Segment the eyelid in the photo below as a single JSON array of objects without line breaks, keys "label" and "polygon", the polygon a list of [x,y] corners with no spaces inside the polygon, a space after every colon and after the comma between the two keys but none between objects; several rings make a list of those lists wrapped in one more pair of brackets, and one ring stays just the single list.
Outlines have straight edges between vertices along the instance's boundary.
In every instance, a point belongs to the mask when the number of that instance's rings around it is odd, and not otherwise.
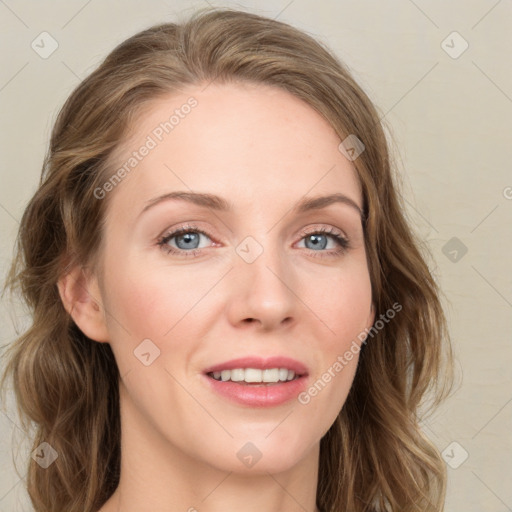
[{"label": "eyelid", "polygon": [[322,232],[326,234],[329,234],[341,236],[345,238],[348,238],[343,231],[337,228],[330,226],[327,227],[326,224],[316,223],[318,224],[311,225],[303,229],[299,232],[300,236],[304,236],[318,232]]},{"label": "eyelid", "polygon": [[[214,239],[208,232],[207,230],[203,229],[192,221],[180,224],[176,227],[167,228],[162,234],[157,237],[157,239],[162,239],[171,234],[175,236],[181,232],[194,231],[201,233],[211,239]],[[318,232],[318,231],[329,234],[338,235],[348,239],[348,236],[341,230],[332,226],[326,227],[326,223],[317,223],[303,228],[298,232],[301,237]]]},{"label": "eyelid", "polygon": [[[296,243],[301,241],[307,236],[313,234],[322,234],[335,240],[339,247],[337,250],[321,251],[316,251],[305,248],[304,250],[317,253],[314,257],[331,257],[338,256],[352,247],[347,236],[339,229],[331,226],[327,227],[325,224],[309,225],[299,232],[299,238]],[[163,234],[158,237],[157,241],[157,245],[167,250],[168,254],[176,254],[190,257],[202,252],[205,248],[185,250],[167,246],[168,241],[182,234],[189,232],[196,232],[205,236],[215,243],[215,238],[210,235],[207,230],[203,230],[192,222],[188,222],[173,228],[165,230]]]},{"label": "eyelid", "polygon": [[[166,229],[162,235],[157,236],[157,245],[163,246],[170,240],[182,234],[189,232],[196,232],[201,234],[213,241],[215,240],[212,237],[207,231],[202,229],[198,226],[192,223],[186,223],[175,228]],[[182,252],[186,252],[199,251],[204,249],[194,249],[190,251],[175,249],[177,251]]]}]

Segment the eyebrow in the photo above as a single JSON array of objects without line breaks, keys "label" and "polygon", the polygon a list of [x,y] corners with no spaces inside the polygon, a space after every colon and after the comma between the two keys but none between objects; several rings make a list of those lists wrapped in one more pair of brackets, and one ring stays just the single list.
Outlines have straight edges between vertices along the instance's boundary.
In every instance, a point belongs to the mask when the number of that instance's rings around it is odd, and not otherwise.
[{"label": "eyebrow", "polygon": [[[183,200],[199,206],[223,212],[232,212],[234,208],[232,203],[221,197],[213,194],[182,191],[173,191],[149,200],[143,210],[139,213],[139,217],[145,212],[154,206],[160,203],[172,200]],[[340,193],[336,193],[328,195],[311,197],[303,199],[296,204],[293,209],[294,213],[299,214],[314,210],[322,209],[336,203],[340,203],[350,206],[358,212],[363,221],[365,216],[362,210],[352,198]]]}]

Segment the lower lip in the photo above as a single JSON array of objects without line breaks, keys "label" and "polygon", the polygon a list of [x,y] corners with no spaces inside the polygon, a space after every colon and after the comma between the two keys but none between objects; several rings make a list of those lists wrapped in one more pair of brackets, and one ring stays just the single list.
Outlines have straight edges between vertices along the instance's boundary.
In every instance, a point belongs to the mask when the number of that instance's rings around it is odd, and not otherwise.
[{"label": "lower lip", "polygon": [[272,384],[265,384],[261,385],[249,384],[245,385],[230,381],[219,381],[207,375],[203,375],[212,389],[221,395],[239,404],[254,407],[265,407],[278,406],[296,398],[306,387],[306,376],[302,376],[294,380]]}]

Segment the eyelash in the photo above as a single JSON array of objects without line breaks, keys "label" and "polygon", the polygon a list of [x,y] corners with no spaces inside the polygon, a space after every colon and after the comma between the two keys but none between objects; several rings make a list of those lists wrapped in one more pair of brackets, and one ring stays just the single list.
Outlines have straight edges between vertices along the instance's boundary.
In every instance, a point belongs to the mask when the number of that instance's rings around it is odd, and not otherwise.
[{"label": "eyelash", "polygon": [[[210,235],[198,227],[192,225],[188,225],[179,228],[169,233],[164,235],[157,240],[157,245],[170,254],[183,255],[186,257],[195,257],[199,255],[203,249],[195,249],[187,251],[180,249],[176,249],[167,245],[170,240],[178,236],[189,233],[199,233],[211,239]],[[315,234],[322,234],[329,235],[339,246],[339,249],[327,251],[323,250],[319,251],[310,250],[316,254],[312,256],[321,258],[330,257],[335,257],[339,256],[351,248],[350,244],[347,238],[338,233],[332,228],[320,228],[302,234],[300,240],[308,236]]]}]

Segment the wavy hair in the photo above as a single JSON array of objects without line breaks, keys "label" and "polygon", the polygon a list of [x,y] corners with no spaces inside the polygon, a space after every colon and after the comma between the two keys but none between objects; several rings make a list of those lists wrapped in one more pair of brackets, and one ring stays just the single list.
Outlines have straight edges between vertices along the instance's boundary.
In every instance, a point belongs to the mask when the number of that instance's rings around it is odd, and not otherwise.
[{"label": "wavy hair", "polygon": [[120,43],[69,96],[55,121],[38,188],[24,211],[16,243],[16,252],[3,289],[19,293],[31,314],[31,324],[5,351],[6,366],[1,383],[5,393],[7,380],[12,381],[18,412],[27,433],[33,427],[33,449],[46,441],[60,454],[53,464],[43,471],[33,459],[28,460],[27,489],[36,512],[96,512],[118,486],[120,466],[120,425],[117,365],[109,344],[91,341],[78,328],[62,304],[57,287],[58,280],[72,265],[94,266],[102,238],[104,217],[108,199],[98,200],[93,192],[112,176],[114,151],[124,141],[145,103],[190,86],[209,83],[248,82],[281,88],[308,104],[327,120],[342,140],[352,133],[364,143],[365,149],[353,163],[363,189],[365,245],[377,319],[397,302],[403,309],[363,345],[355,378],[344,406],[321,442],[316,505],[324,512],[443,511],[446,485],[445,465],[437,449],[421,431],[419,409],[435,406],[450,393],[452,382],[452,351],[438,285],[426,262],[428,249],[411,229],[399,191],[398,177],[378,111],[344,65],[324,44],[286,23],[233,9],[199,10],[182,23],[164,23],[145,30]]}]

